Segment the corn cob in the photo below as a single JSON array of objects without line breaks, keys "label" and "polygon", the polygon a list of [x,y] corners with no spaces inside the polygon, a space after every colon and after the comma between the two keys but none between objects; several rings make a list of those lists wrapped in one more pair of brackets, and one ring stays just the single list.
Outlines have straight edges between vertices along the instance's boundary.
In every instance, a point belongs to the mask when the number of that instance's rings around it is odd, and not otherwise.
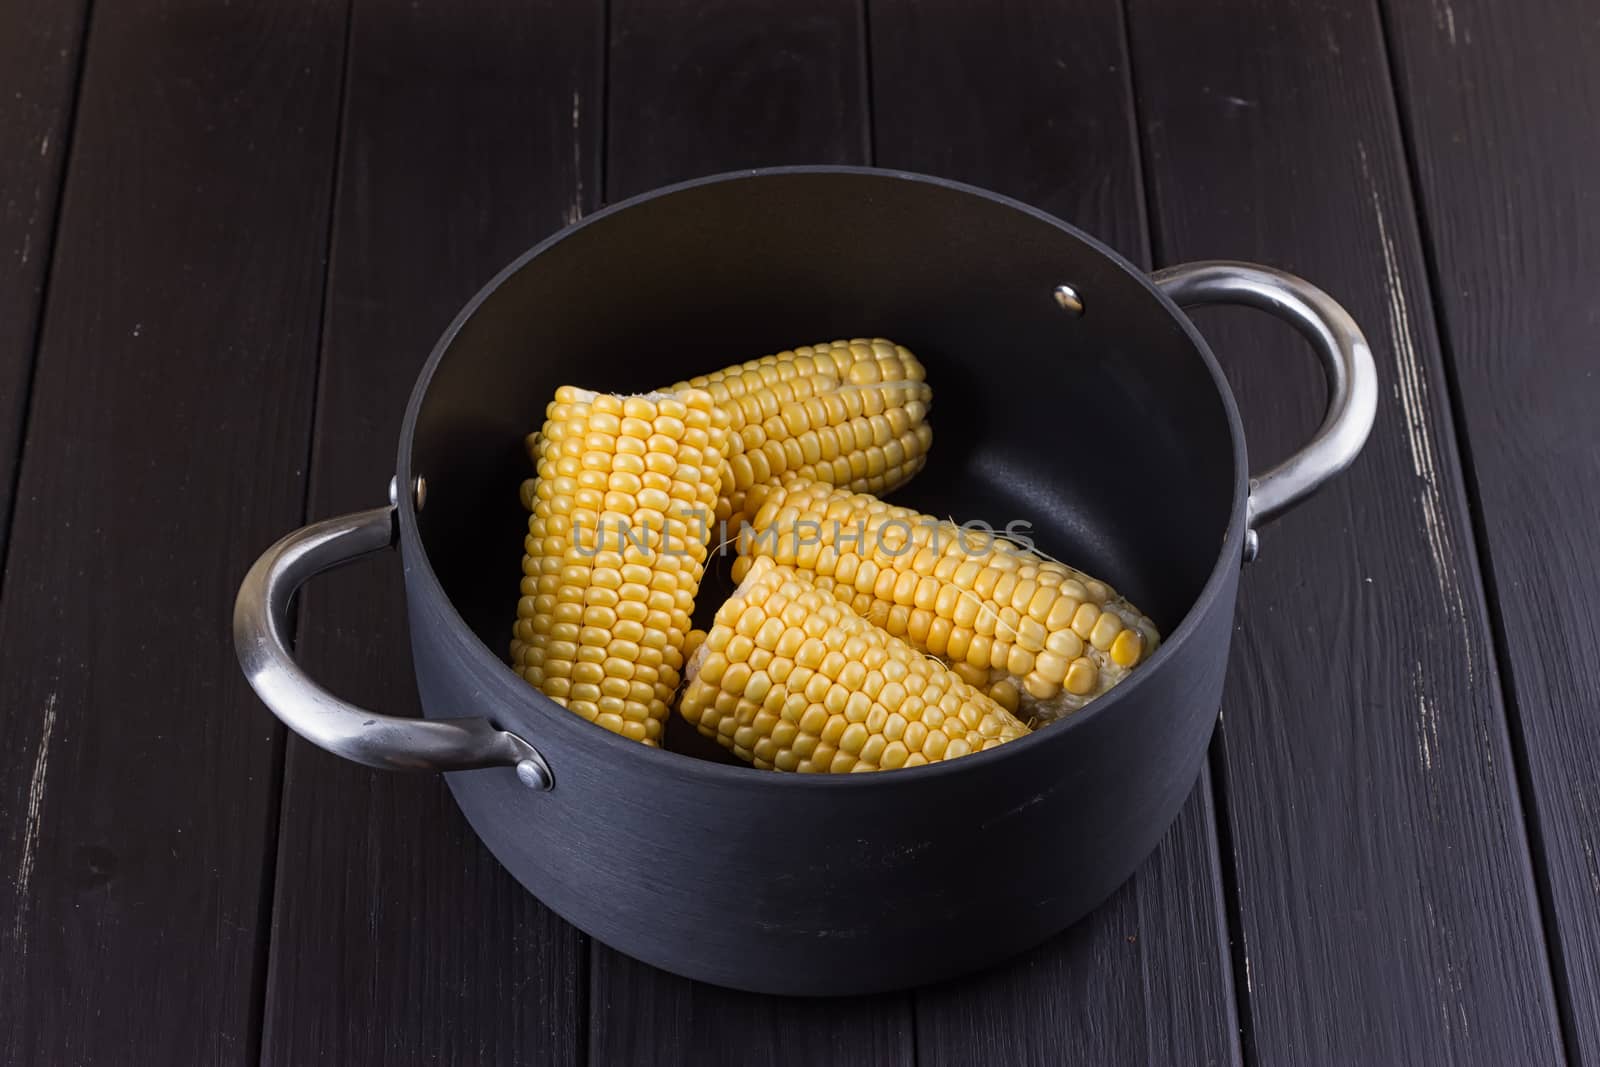
[{"label": "corn cob", "polygon": [[715,513],[734,532],[746,518],[745,497],[752,486],[781,479],[787,473],[866,492],[885,493],[904,483],[923,467],[933,434],[925,420],[933,397],[920,362],[907,349],[881,339],[840,341],[781,352],[667,387],[671,391],[689,388],[705,389],[730,416],[729,454],[722,471],[722,490]]},{"label": "corn cob", "polygon": [[[743,505],[750,488],[792,474],[865,492],[886,493],[906,482],[924,466],[933,434],[926,420],[932,397],[922,365],[910,351],[883,339],[859,339],[799,347],[667,386],[665,392],[704,388],[731,418],[728,455],[722,467],[722,486],[713,517],[734,532],[750,517]],[[537,466],[544,443],[537,432],[526,439],[529,452]]]},{"label": "corn cob", "polygon": [[706,531],[720,486],[719,472],[727,447],[728,417],[703,389],[625,398],[563,386],[549,406],[537,448],[538,476],[523,483],[522,498],[531,511],[523,565],[522,591],[511,649],[512,662],[526,680],[573,712],[609,730],[650,745],[657,745],[683,665],[682,650],[707,553]]},{"label": "corn cob", "polygon": [[1071,713],[1115,686],[1156,647],[1160,638],[1154,624],[1104,583],[992,534],[971,531],[874,498],[817,483],[793,479],[780,486],[755,487],[749,497],[756,521],[742,537],[732,576],[738,581],[760,555],[803,572],[860,615],[918,649],[948,661],[964,680],[985,690],[999,704],[1036,726]]},{"label": "corn cob", "polygon": [[802,772],[868,771],[921,765],[993,747],[1029,732],[1015,717],[941,664],[856,615],[801,574],[760,559],[718,611],[703,644],[690,660],[680,713],[700,731],[759,767]]}]

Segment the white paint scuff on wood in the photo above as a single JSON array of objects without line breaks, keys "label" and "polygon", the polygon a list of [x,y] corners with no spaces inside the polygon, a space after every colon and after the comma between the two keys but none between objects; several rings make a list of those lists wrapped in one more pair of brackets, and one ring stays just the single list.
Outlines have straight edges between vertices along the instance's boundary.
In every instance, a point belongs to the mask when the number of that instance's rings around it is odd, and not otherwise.
[{"label": "white paint scuff on wood", "polygon": [[1418,740],[1419,756],[1425,770],[1432,771],[1434,763],[1434,757],[1440,747],[1439,708],[1437,702],[1426,690],[1423,666],[1420,662],[1413,666],[1413,691],[1418,707]]},{"label": "white paint scuff on wood", "polygon": [[580,128],[581,106],[581,97],[579,91],[574,91],[572,99],[571,121],[572,131],[574,173],[574,195],[565,220],[568,225],[576,223],[582,216],[584,196],[584,189],[582,155],[582,140]]},{"label": "white paint scuff on wood", "polygon": [[1357,142],[1363,177],[1368,187],[1382,248],[1388,304],[1388,328],[1396,359],[1395,395],[1405,413],[1407,438],[1414,471],[1421,484],[1420,502],[1436,583],[1446,610],[1461,631],[1469,683],[1474,679],[1475,668],[1471,636],[1466,624],[1465,601],[1461,587],[1454,534],[1447,520],[1429,422],[1429,388],[1415,346],[1403,278],[1400,273],[1394,240],[1389,230],[1379,191],[1372,177],[1365,145]]},{"label": "white paint scuff on wood", "polygon": [[1434,19],[1436,27],[1447,34],[1449,42],[1454,47],[1457,43],[1457,34],[1454,11],[1450,0],[1436,0],[1433,6]]},{"label": "white paint scuff on wood", "polygon": [[13,933],[19,954],[26,951],[25,943],[26,931],[25,922],[29,891],[39,837],[39,828],[45,793],[51,740],[56,719],[57,694],[52,693],[47,696],[44,708],[40,739],[29,786],[19,867],[14,881],[16,889],[18,904],[13,926]]}]

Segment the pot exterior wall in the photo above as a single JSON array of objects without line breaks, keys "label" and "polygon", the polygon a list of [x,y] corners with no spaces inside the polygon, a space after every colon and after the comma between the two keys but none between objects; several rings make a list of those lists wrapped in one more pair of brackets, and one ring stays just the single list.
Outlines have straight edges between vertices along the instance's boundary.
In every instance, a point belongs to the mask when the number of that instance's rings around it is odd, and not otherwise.
[{"label": "pot exterior wall", "polygon": [[506,768],[448,775],[457,803],[481,839],[523,885],[569,922],[624,953],[686,977],[752,991],[808,995],[856,994],[906,987],[977,969],[1031,947],[1083,916],[1126,879],[1166,832],[1196,780],[1218,713],[1238,579],[1236,570],[1196,607],[1195,628],[1168,659],[1136,677],[1070,727],[937,768],[856,776],[844,783],[801,782],[775,772],[740,771],[661,753],[620,751],[628,743],[563,712],[527,721],[525,683],[509,670],[493,670],[432,583],[419,580],[420,545],[402,538],[417,681],[427,716],[486,715],[539,747],[555,774],[553,791],[531,792]]}]

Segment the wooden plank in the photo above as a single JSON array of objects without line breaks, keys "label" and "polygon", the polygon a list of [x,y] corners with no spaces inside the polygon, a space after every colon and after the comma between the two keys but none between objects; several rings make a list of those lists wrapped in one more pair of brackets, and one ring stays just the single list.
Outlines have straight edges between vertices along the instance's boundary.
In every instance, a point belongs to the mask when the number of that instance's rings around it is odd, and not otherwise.
[{"label": "wooden plank", "polygon": [[868,163],[869,131],[866,112],[865,49],[860,8],[856,0],[824,0],[803,6],[774,0],[612,0],[606,194],[615,200],[690,177],[751,167],[807,163]]},{"label": "wooden plank", "polygon": [[[1254,1057],[1265,1063],[1559,1063],[1559,1036],[1477,562],[1378,20],[1373,6],[1258,0],[1209,9],[1173,0],[1130,0],[1130,28],[1160,261],[1229,256],[1281,265],[1319,283],[1345,303],[1372,340],[1381,378],[1378,423],[1360,461],[1330,488],[1263,533],[1263,558],[1246,571],[1224,715],[1223,745]],[[1285,353],[1289,332],[1254,315],[1218,313],[1202,323],[1237,390],[1256,465],[1287,454],[1316,425],[1320,391],[1312,359]]]},{"label": "wooden plank", "polygon": [[[362,0],[355,5],[309,510],[315,518],[371,506],[383,500],[404,407],[417,372],[437,337],[465,301],[505,263],[593,204],[600,178],[602,4]],[[288,751],[264,1040],[264,1061],[291,1065],[387,1063],[577,1063],[584,1055],[587,940],[547,911],[498,865],[458,813],[442,779],[372,772],[292,739]],[[327,578],[307,592],[299,644],[308,665],[335,691],[390,714],[418,715],[398,558],[387,558]]]},{"label": "wooden plank", "polygon": [[895,995],[849,998],[785,998],[737,992],[680,979],[601,946],[596,946],[591,1005],[592,1064],[673,1065],[763,1067],[851,1064],[892,1065],[913,1063],[914,1034],[907,997]]},{"label": "wooden plank", "polygon": [[[874,126],[879,164],[953,177],[1012,195],[1083,227],[1139,262],[1149,260],[1121,10],[1116,0],[1078,0],[1065,5],[1023,0],[963,8],[890,0],[872,6]],[[1064,934],[1015,963],[917,994],[918,1061],[925,1064],[996,1063],[1233,1063],[1239,1054],[1209,776],[1204,774],[1183,813],[1158,850],[1111,900]]]},{"label": "wooden plank", "polygon": [[1480,520],[1504,670],[1520,733],[1524,775],[1545,881],[1545,900],[1570,1055],[1575,1062],[1600,1062],[1600,774],[1600,732],[1594,728],[1600,682],[1600,577],[1594,565],[1594,534],[1600,527],[1600,384],[1593,341],[1600,326],[1600,191],[1593,177],[1600,169],[1600,21],[1591,5],[1548,3],[1510,5],[1454,0],[1430,8],[1389,4],[1388,22],[1403,115],[1408,119],[1411,149]]},{"label": "wooden plank", "polygon": [[0,7],[0,150],[0,560],[4,560],[11,515],[11,497],[23,429],[41,307],[56,222],[58,200],[80,67],[81,48],[87,12],[86,1],[30,0]]},{"label": "wooden plank", "polygon": [[310,408],[344,24],[341,4],[173,0],[100,6],[89,42],[40,351],[0,619],[0,809],[0,918],[1,1058],[11,1063],[254,1063],[266,850],[274,811],[276,732],[238,672],[227,623],[235,587],[256,552],[301,515]]},{"label": "wooden plank", "polygon": [[[691,176],[751,166],[806,162],[867,162],[867,116],[861,12],[854,0],[833,0],[803,8],[770,0],[675,0],[669,3],[613,0],[610,56],[607,193],[613,200]],[[668,975],[596,943],[591,964],[591,1061],[596,1063],[709,1064],[783,1063],[880,1064],[911,1063],[914,1054],[909,998],[902,995],[818,1001],[741,994]]]},{"label": "wooden plank", "polygon": [[1018,959],[972,976],[917,991],[916,997],[918,1063],[939,1065],[1036,1064],[1226,1064],[1239,1062],[1239,1045],[1219,881],[1209,778],[1204,777],[1160,847],[1108,901],[1064,933]]}]

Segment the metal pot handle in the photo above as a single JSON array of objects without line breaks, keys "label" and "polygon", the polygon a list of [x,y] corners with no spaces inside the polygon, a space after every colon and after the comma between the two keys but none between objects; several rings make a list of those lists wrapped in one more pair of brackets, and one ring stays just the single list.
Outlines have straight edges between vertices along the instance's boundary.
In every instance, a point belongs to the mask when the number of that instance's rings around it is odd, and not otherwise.
[{"label": "metal pot handle", "polygon": [[1151,280],[1181,308],[1212,304],[1237,304],[1263,310],[1293,325],[1310,342],[1323,364],[1329,386],[1327,411],[1320,427],[1305,446],[1266,472],[1250,477],[1246,519],[1245,561],[1254,560],[1259,548],[1258,528],[1305,498],[1355,461],[1374,423],[1377,401],[1377,374],[1371,351],[1359,327],[1345,309],[1323,291],[1293,274],[1253,264],[1218,260],[1181,264],[1156,272]]},{"label": "metal pot handle", "polygon": [[554,781],[548,766],[535,748],[516,734],[500,730],[484,717],[429,720],[384,716],[343,701],[317,684],[296,662],[288,642],[290,599],[298,588],[312,576],[394,546],[398,537],[394,506],[349,514],[313,524],[288,534],[261,555],[242,582],[235,604],[233,630],[238,659],[251,686],[267,706],[291,730],[325,750],[367,766],[389,770],[451,771],[514,765],[521,780],[532,788],[549,789]]}]

